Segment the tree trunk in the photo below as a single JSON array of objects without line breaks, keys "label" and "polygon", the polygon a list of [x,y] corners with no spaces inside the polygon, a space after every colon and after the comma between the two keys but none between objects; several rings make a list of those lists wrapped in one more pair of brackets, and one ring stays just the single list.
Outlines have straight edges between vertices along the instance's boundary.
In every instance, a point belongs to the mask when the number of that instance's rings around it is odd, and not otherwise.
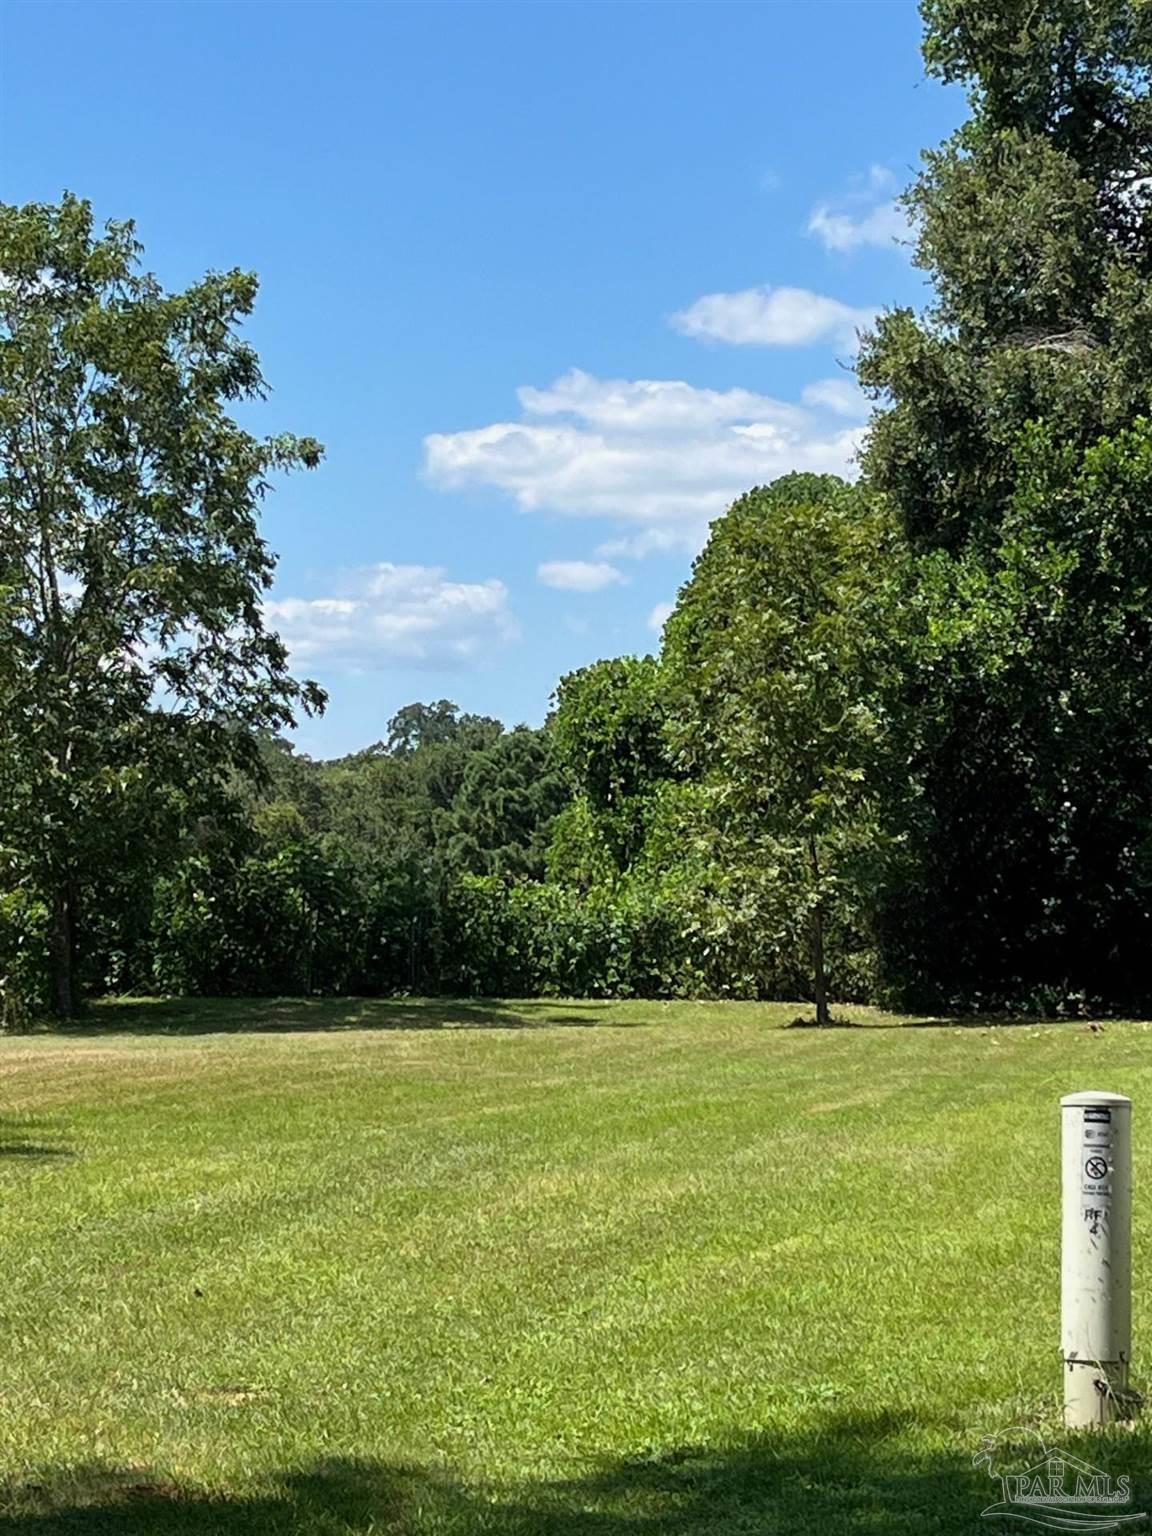
[{"label": "tree trunk", "polygon": [[77,1015],[79,1002],[76,968],[76,892],[74,883],[65,879],[57,884],[51,904],[49,935],[49,949],[51,1005],[54,1016],[69,1020]]},{"label": "tree trunk", "polygon": [[[824,915],[822,902],[818,897],[811,912],[811,941],[816,1019],[817,1026],[827,1026],[830,1022],[824,948]],[[814,840],[810,840],[808,849],[810,867],[814,883],[818,886],[820,871],[817,850]]]}]

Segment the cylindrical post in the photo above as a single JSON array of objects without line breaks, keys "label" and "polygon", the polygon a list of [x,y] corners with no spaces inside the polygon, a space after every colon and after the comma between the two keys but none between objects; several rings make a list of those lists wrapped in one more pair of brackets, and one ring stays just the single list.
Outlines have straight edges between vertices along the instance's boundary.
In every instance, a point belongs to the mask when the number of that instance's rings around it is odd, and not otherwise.
[{"label": "cylindrical post", "polygon": [[1064,1360],[1064,1418],[1067,1428],[1097,1427],[1123,1415],[1131,1351],[1130,1237],[1131,1223],[1131,1099],[1109,1092],[1079,1092],[1062,1098],[1062,1345]]}]

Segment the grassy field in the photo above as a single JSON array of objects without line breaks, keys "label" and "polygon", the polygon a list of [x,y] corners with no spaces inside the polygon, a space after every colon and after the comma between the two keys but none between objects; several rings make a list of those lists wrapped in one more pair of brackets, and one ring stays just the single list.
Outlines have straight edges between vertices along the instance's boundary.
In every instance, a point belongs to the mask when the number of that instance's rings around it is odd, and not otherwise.
[{"label": "grassy field", "polygon": [[[1152,1037],[1147,1024],[935,1025],[860,1013],[861,1028],[789,1029],[796,1008],[748,1005],[256,1002],[110,1005],[70,1034],[0,1039],[0,1536],[177,1536],[368,1533],[635,1536],[692,1532],[971,1533],[999,1490],[972,1460],[984,1435],[1033,1424],[1052,1439],[1058,1381],[1058,1096],[1097,1086],[1134,1095],[1137,1179],[1152,1146]],[[1088,1460],[1133,1477],[1136,1509],[1152,1509],[1150,1437],[1142,1428],[1081,1443]],[[1136,1186],[1136,1360],[1148,1349],[1152,1200]]]}]

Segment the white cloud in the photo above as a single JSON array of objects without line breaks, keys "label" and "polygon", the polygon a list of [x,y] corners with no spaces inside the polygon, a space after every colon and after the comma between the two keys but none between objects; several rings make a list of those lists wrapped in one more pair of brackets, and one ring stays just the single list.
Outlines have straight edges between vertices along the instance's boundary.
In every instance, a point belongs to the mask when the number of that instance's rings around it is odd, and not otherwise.
[{"label": "white cloud", "polygon": [[537,579],[544,585],[559,589],[586,593],[599,591],[611,585],[624,583],[626,579],[618,569],[606,561],[569,560],[544,562],[537,567]]},{"label": "white cloud", "polygon": [[860,177],[844,196],[836,200],[819,204],[812,210],[807,227],[809,233],[818,237],[827,249],[846,252],[865,246],[889,248],[909,238],[910,227],[906,211],[890,196],[897,180],[889,169],[874,164],[864,177]]},{"label": "white cloud", "polygon": [[516,392],[524,412],[534,416],[578,416],[590,426],[615,431],[641,432],[754,419],[775,419],[791,408],[747,389],[720,391],[698,388],[678,380],[603,380],[574,368],[545,389],[523,387]]},{"label": "white cloud", "polygon": [[824,378],[805,386],[801,396],[805,404],[814,407],[823,407],[837,415],[853,419],[864,419],[870,412],[870,402],[855,382],[848,376]]},{"label": "white cloud", "polygon": [[672,525],[667,527],[650,527],[638,534],[618,537],[603,542],[595,548],[595,555],[610,558],[641,559],[649,555],[682,553],[685,548],[694,548],[694,537],[686,537],[684,529]]},{"label": "white cloud", "polygon": [[318,598],[275,597],[264,604],[267,623],[280,633],[297,663],[317,662],[337,669],[363,671],[398,663],[434,668],[461,667],[518,635],[517,627],[508,608],[505,584],[495,579],[473,583],[448,581],[442,568],[384,563],[352,573],[338,595]]},{"label": "white cloud", "polygon": [[686,309],[671,316],[671,325],[685,335],[740,345],[794,346],[827,342],[854,348],[858,331],[871,325],[878,311],[874,308],[858,308],[802,288],[760,286],[737,292],[706,294]]},{"label": "white cloud", "polygon": [[745,390],[701,390],[679,380],[602,380],[574,370],[544,389],[521,389],[522,419],[425,438],[426,472],[434,483],[446,489],[483,485],[509,494],[522,510],[609,519],[621,527],[615,536],[596,548],[597,559],[699,549],[708,525],[738,494],[792,470],[850,473],[863,430],[828,408],[826,400],[797,405]]},{"label": "white cloud", "polygon": [[674,604],[670,602],[662,602],[655,605],[651,610],[647,619],[647,626],[657,634],[661,633],[674,608]]},{"label": "white cloud", "polygon": [[829,250],[850,251],[865,245],[889,247],[909,237],[909,225],[905,212],[897,202],[890,201],[856,216],[846,212],[835,212],[827,204],[817,206],[811,214],[808,225],[808,232],[816,235]]}]

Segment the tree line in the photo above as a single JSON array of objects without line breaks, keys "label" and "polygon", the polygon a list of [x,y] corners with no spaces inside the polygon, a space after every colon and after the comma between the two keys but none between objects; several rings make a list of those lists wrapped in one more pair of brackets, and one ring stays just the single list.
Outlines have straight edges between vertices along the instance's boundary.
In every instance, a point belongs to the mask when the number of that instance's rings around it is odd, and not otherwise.
[{"label": "tree line", "polygon": [[10,1017],[45,1006],[67,1015],[100,990],[564,993],[812,997],[823,1021],[834,998],[921,1008],[1148,1009],[1152,990],[1152,6],[1117,0],[925,0],[926,69],[968,87],[971,115],[953,137],[929,152],[904,201],[934,299],[923,312],[890,309],[862,339],[856,375],[875,405],[855,481],[799,473],[747,492],[716,522],[666,625],[659,656],[607,659],[561,680],[545,727],[509,729],[443,701],[401,709],[376,747],[331,763],[296,756],[283,734],[323,693],[295,679],[259,604],[275,569],[257,518],[274,474],[320,461],[309,437],[253,438],[230,412],[265,386],[240,327],[256,296],[249,274],[216,274],[176,296],[142,273],[132,225],[96,227],[84,201],[0,208],[0,996]]}]

